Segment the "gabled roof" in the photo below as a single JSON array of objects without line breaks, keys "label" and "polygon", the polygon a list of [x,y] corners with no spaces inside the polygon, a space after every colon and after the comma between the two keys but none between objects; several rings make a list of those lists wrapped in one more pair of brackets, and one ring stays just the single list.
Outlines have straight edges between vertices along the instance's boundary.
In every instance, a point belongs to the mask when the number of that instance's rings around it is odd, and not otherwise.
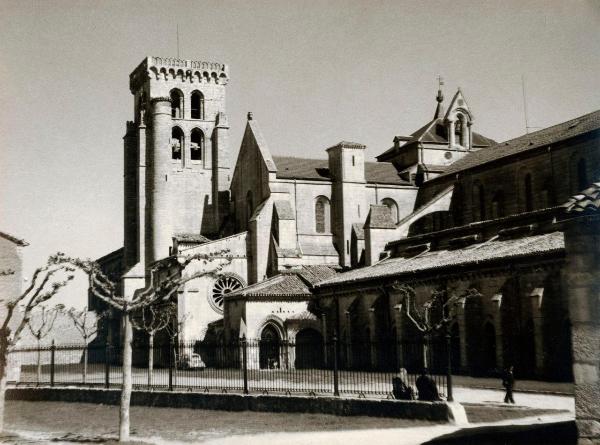
[{"label": "gabled roof", "polygon": [[28,246],[29,244],[24,240],[13,236],[7,233],[3,232],[0,231],[0,237],[1,237],[9,241],[10,241],[19,246]]},{"label": "gabled roof", "polygon": [[[426,143],[447,145],[449,142],[445,131],[439,131],[440,126],[444,127],[444,118],[435,118],[413,133],[408,141],[404,144],[398,147],[394,146],[384,152],[376,157],[380,162],[393,158],[398,153],[406,149],[414,146],[420,143]],[[489,147],[497,142],[476,132],[473,132],[473,148]]]},{"label": "gabled roof", "polygon": [[340,274],[316,285],[317,289],[344,284],[369,281],[389,277],[400,277],[406,275],[412,276],[416,273],[423,273],[460,266],[473,266],[480,265],[498,260],[516,259],[526,257],[562,252],[564,248],[564,236],[562,232],[554,232],[547,234],[530,236],[516,239],[498,240],[490,241],[458,249],[447,249],[423,253],[410,258],[399,257],[387,259],[370,266]]},{"label": "gabled roof", "polygon": [[[277,169],[276,177],[280,179],[302,179],[326,181],[331,181],[331,178],[327,159],[315,159],[281,156],[272,156]],[[365,178],[367,183],[371,183],[401,185],[410,185],[410,183],[400,178],[395,168],[391,163],[373,162],[365,162]]]},{"label": "gabled roof", "polygon": [[600,208],[600,182],[594,183],[588,188],[570,198],[566,203],[561,206],[567,214],[585,214],[597,212]]},{"label": "gabled roof", "polygon": [[227,299],[243,299],[265,301],[276,299],[303,301],[308,300],[312,295],[311,288],[316,284],[335,275],[336,271],[331,266],[314,265],[312,266],[302,266],[298,269],[287,271],[258,283],[249,286],[231,293],[226,296]]},{"label": "gabled roof", "polygon": [[497,160],[528,151],[600,129],[600,110],[570,120],[535,132],[534,132],[470,153],[450,165],[446,171],[438,177],[443,177]]}]

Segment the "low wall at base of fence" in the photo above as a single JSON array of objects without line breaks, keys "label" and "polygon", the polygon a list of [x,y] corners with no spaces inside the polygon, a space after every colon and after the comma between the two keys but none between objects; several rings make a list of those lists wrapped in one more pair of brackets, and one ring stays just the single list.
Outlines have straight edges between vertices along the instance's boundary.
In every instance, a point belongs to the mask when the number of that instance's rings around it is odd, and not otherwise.
[{"label": "low wall at base of fence", "polygon": [[[185,392],[151,391],[133,391],[131,405],[233,411],[279,412],[294,413],[316,413],[345,416],[371,416],[447,422],[452,420],[448,405],[444,402],[423,402],[413,401],[341,398],[267,395],[219,394]],[[41,387],[7,388],[6,400],[38,401],[56,401],[118,405],[120,400],[120,389],[96,389]]]}]

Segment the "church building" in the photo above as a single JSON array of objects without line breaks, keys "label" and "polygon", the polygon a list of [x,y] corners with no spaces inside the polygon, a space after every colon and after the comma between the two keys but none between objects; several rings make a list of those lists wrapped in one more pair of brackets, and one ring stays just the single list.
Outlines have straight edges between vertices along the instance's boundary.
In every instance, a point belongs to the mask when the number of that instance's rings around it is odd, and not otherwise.
[{"label": "church building", "polygon": [[[560,228],[551,225],[558,205],[572,192],[592,178],[599,163],[597,145],[598,113],[500,144],[474,131],[474,116],[460,88],[445,108],[441,87],[432,120],[409,136],[394,136],[393,146],[369,162],[362,143],[343,141],[325,149],[320,160],[285,156],[285,147],[269,147],[252,112],[248,116],[237,160],[232,164],[225,96],[230,73],[227,64],[148,56],[130,75],[130,90],[133,96],[133,121],[127,122],[124,140],[124,247],[98,260],[105,271],[121,283],[124,294],[145,287],[149,265],[170,255],[216,254],[225,266],[218,276],[204,276],[187,282],[178,292],[177,301],[182,341],[230,341],[243,336],[291,341],[301,338],[327,342],[335,333],[348,341],[399,341],[412,335],[398,309],[400,302],[390,286],[401,281],[411,284],[421,299],[443,286],[450,294],[477,287],[481,296],[468,302],[453,329],[455,359],[464,373],[483,372],[529,354],[513,349],[517,341],[533,355],[531,367],[538,376],[557,366],[540,350],[562,347],[547,337],[552,325],[568,326],[560,283],[561,251]],[[119,321],[115,318],[105,331],[110,342],[119,343]],[[383,359],[373,352],[361,366],[379,367]],[[187,275],[206,270],[210,265],[191,263],[183,273]],[[342,366],[352,367],[357,364],[349,351]],[[393,355],[399,363],[404,359],[396,349]]]}]

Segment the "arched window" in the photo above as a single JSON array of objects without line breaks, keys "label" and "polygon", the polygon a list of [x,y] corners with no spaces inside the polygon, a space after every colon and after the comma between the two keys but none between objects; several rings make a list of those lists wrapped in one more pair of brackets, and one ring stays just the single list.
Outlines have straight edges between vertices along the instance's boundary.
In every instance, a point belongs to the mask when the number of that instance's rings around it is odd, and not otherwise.
[{"label": "arched window", "polygon": [[330,221],[330,204],[329,199],[323,196],[318,196],[315,202],[315,229],[317,233],[327,233],[331,232]]},{"label": "arched window", "polygon": [[172,160],[181,160],[183,156],[184,142],[184,138],[183,131],[178,127],[173,127],[172,130],[171,140]]},{"label": "arched window", "polygon": [[203,94],[199,91],[194,91],[191,96],[191,119],[204,119],[204,98]]},{"label": "arched window", "polygon": [[581,191],[587,188],[590,184],[588,183],[587,170],[586,160],[582,157],[577,164],[577,180],[578,188],[577,192]]},{"label": "arched window", "polygon": [[170,91],[171,105],[171,112],[172,118],[180,119],[183,118],[183,94],[179,89],[174,89]]},{"label": "arched window", "polygon": [[532,211],[534,208],[533,196],[532,177],[530,173],[527,173],[524,178],[524,183],[523,187],[524,193],[524,197],[525,211]]},{"label": "arched window", "polygon": [[473,187],[472,205],[473,217],[473,221],[480,221],[485,220],[486,216],[484,187],[481,183],[477,182]]},{"label": "arched window", "polygon": [[394,223],[398,223],[399,219],[399,215],[398,206],[396,202],[393,199],[389,198],[384,198],[381,202],[382,205],[384,205],[390,209],[391,216]]},{"label": "arched window", "polygon": [[502,190],[497,190],[492,199],[492,218],[499,218],[505,216],[504,201],[504,194]]},{"label": "arched window", "polygon": [[198,161],[202,160],[205,145],[203,132],[199,128],[194,128],[191,133],[190,142],[190,152],[192,161]]}]

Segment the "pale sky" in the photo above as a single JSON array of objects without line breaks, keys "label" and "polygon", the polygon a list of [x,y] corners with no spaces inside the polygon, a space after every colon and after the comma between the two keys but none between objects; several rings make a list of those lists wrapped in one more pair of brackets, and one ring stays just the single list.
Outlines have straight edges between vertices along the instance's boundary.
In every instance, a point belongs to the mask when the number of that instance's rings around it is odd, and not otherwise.
[{"label": "pale sky", "polygon": [[[133,118],[133,100],[128,88],[128,75],[147,55],[177,56],[176,29],[179,24],[181,58],[229,63],[231,80],[227,87],[227,111],[230,123],[231,157],[235,161],[248,110],[253,112],[273,153],[324,158],[323,149],[343,139],[367,144],[367,157],[373,157],[391,146],[394,135],[410,134],[433,117],[438,73],[444,77],[446,102],[460,86],[475,116],[474,130],[500,142],[525,133],[521,77],[525,78],[529,125],[542,128],[600,108],[600,1],[388,1],[256,1],[0,1],[0,210],[0,229],[27,240],[31,245],[24,250],[26,275],[55,251],[94,259],[123,245],[122,142],[126,121]],[[84,305],[86,296],[82,286],[74,286],[66,299]]]}]

